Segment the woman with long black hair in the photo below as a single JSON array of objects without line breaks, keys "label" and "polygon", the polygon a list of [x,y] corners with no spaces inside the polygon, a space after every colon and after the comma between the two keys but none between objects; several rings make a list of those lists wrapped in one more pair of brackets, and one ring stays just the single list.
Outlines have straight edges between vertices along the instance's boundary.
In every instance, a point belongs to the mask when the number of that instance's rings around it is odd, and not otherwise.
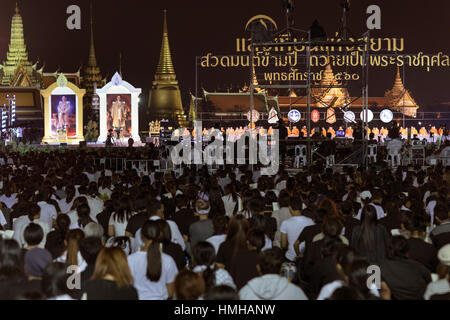
[{"label": "woman with long black hair", "polygon": [[108,235],[111,237],[120,237],[125,236],[125,233],[128,222],[134,214],[134,213],[131,207],[131,202],[129,197],[122,197],[120,201],[120,207],[116,212],[112,214],[109,221],[108,230]]},{"label": "woman with long black hair", "polygon": [[194,261],[196,265],[193,270],[193,271],[202,275],[205,281],[206,287],[206,292],[216,286],[223,285],[227,285],[235,289],[236,287],[232,278],[228,272],[224,269],[218,268],[215,262],[216,256],[214,247],[209,242],[203,241],[199,241],[193,249],[193,253]]},{"label": "woman with long black hair", "polygon": [[359,251],[361,255],[367,259],[371,263],[377,263],[386,258],[387,247],[389,242],[390,236],[384,226],[378,223],[377,213],[375,208],[371,205],[367,205],[362,209],[361,218],[361,225],[354,228],[352,233],[351,246]]},{"label": "woman with long black hair", "polygon": [[157,221],[150,221],[145,222],[141,230],[141,235],[144,245],[141,250],[128,256],[128,261],[132,275],[135,280],[135,284],[140,300],[165,300],[172,297],[174,290],[174,283],[178,270],[175,262],[172,257],[162,252],[162,244],[159,242],[161,230]]}]

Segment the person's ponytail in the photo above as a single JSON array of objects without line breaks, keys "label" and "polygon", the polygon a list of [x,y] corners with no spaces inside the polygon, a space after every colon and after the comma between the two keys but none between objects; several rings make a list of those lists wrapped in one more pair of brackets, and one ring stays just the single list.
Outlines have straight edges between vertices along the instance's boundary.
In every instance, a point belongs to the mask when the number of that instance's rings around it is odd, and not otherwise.
[{"label": "person's ponytail", "polygon": [[143,226],[141,231],[142,237],[148,241],[151,241],[147,251],[147,270],[146,275],[149,280],[155,282],[159,281],[162,271],[162,257],[159,239],[160,235],[160,229],[159,224],[155,221],[150,221],[146,222]]},{"label": "person's ponytail", "polygon": [[147,253],[147,271],[146,275],[149,280],[155,282],[159,281],[162,271],[162,263],[160,247],[160,243],[155,239],[156,240],[152,240],[152,242],[149,247]]}]

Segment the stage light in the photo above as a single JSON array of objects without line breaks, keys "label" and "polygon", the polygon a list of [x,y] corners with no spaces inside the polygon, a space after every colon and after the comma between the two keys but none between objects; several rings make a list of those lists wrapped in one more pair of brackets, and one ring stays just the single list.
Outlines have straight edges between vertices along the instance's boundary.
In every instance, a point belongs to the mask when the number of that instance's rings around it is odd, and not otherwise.
[{"label": "stage light", "polygon": [[316,18],[310,28],[311,37],[311,41],[326,41],[327,38],[325,30],[323,28],[319,23],[317,19]]}]

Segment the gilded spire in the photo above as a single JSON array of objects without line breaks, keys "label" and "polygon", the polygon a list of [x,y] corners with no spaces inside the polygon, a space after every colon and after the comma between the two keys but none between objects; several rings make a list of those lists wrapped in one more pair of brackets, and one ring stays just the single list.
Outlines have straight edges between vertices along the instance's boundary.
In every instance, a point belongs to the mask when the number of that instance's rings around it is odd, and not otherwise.
[{"label": "gilded spire", "polygon": [[175,73],[172,61],[169,42],[167,23],[166,10],[164,10],[163,34],[159,61],[156,72],[156,81],[160,78],[165,75],[165,76],[169,75],[175,78]]},{"label": "gilded spire", "polygon": [[91,31],[91,37],[90,48],[88,64],[89,67],[96,67],[97,65],[96,57],[95,52],[94,38],[93,25],[93,16],[92,1],[90,5],[91,15],[90,19]]},{"label": "gilded spire", "polygon": [[400,91],[404,91],[404,87],[400,73],[400,70],[398,66],[397,67],[397,71],[396,78],[394,83],[393,90]]},{"label": "gilded spire", "polygon": [[5,86],[16,85],[15,80],[16,69],[21,65],[23,70],[31,80],[33,85],[39,84],[35,74],[36,70],[35,65],[30,62],[29,59],[24,39],[24,32],[22,16],[21,17],[18,5],[16,1],[15,13],[12,18],[11,23],[10,41],[8,50],[6,54],[6,61],[3,62],[3,75],[0,84]]}]

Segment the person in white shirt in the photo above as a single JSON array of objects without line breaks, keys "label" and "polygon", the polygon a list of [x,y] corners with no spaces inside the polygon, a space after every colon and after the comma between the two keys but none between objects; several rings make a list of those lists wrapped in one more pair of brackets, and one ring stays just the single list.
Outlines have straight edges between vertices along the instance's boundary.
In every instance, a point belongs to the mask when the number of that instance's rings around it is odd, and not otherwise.
[{"label": "person in white shirt", "polygon": [[361,220],[362,208],[367,204],[372,205],[376,210],[377,214],[377,218],[378,220],[385,217],[385,213],[383,207],[381,206],[381,202],[382,198],[380,196],[379,191],[375,192],[375,195],[372,199],[372,195],[371,192],[366,190],[366,191],[361,192],[360,197],[360,198],[363,203],[363,204],[355,217],[356,219]]},{"label": "person in white shirt", "polygon": [[74,186],[70,185],[66,187],[65,190],[66,197],[58,201],[59,209],[60,207],[61,213],[67,214],[70,211],[74,201],[75,197],[75,190]]},{"label": "person in white shirt", "polygon": [[24,234],[24,230],[30,223],[34,223],[40,225],[43,231],[44,235],[42,240],[37,247],[44,248],[46,241],[46,237],[50,230],[47,223],[40,220],[40,210],[41,210],[39,206],[35,204],[30,204],[28,207],[28,215],[21,216],[14,221],[13,226],[13,237],[19,244],[23,249],[26,245]]},{"label": "person in white shirt", "polygon": [[40,215],[40,220],[48,224],[49,229],[53,228],[54,225],[57,217],[57,211],[54,205],[50,204],[49,202],[52,195],[49,188],[42,190],[38,195],[38,200],[37,205],[41,208]]},{"label": "person in white shirt", "polygon": [[233,184],[229,184],[225,186],[225,195],[221,197],[224,204],[225,212],[226,216],[231,217],[237,213],[239,209],[239,203],[241,200],[239,196],[237,194],[235,188]]},{"label": "person in white shirt", "polygon": [[286,220],[292,217],[292,215],[289,208],[289,203],[290,197],[287,191],[283,190],[282,192],[281,190],[279,197],[278,202],[280,209],[278,210],[273,211],[272,216],[277,222],[277,230],[275,234],[274,243],[274,245],[279,246],[281,245],[281,237],[280,228],[282,223]]},{"label": "person in white shirt", "polygon": [[226,240],[227,220],[225,216],[220,215],[216,215],[213,217],[213,221],[214,235],[205,240],[208,242],[213,246],[215,250],[215,254],[217,255],[220,245]]},{"label": "person in white shirt", "polygon": [[208,242],[204,241],[199,241],[193,249],[193,255],[196,265],[193,270],[193,271],[202,275],[205,281],[206,287],[206,291],[216,286],[225,285],[229,286],[235,289],[237,288],[232,278],[228,272],[224,269],[217,267],[215,262],[216,256],[215,250],[213,246]]},{"label": "person in white shirt", "polygon": [[174,282],[178,272],[176,264],[172,257],[162,252],[161,245],[158,241],[160,234],[159,224],[154,221],[146,221],[141,230],[142,238],[144,245],[141,251],[136,252],[128,256],[128,262],[140,300],[165,300],[173,296],[174,288]]},{"label": "person in white shirt", "polygon": [[65,252],[59,257],[55,260],[58,262],[64,263],[69,266],[77,266],[76,273],[81,273],[86,269],[87,265],[80,252],[79,247],[79,242],[86,237],[84,233],[81,229],[77,229],[73,230],[70,230],[66,236],[66,240],[67,244]]},{"label": "person in white shirt", "polygon": [[[302,208],[302,201],[300,195],[294,195],[290,200],[289,209],[292,215],[292,217],[282,222],[280,227],[281,239],[281,246],[283,249],[287,249],[286,258],[291,261],[295,261],[296,257],[296,253],[294,248],[294,244],[305,227],[309,226],[314,224],[313,220],[307,217],[302,216],[301,212]],[[305,244],[303,241],[300,245],[300,252],[303,253]]]},{"label": "person in white shirt", "polygon": [[97,183],[93,182],[90,182],[89,184],[87,197],[88,204],[91,210],[90,217],[94,222],[98,223],[96,216],[103,211],[104,203],[103,205],[103,200],[101,200],[98,196],[98,190]]},{"label": "person in white shirt", "polygon": [[130,198],[126,197],[122,197],[120,201],[120,206],[118,210],[112,214],[111,214],[108,226],[108,236],[113,237],[120,237],[125,236],[126,228],[129,220],[134,214],[131,208]]},{"label": "person in white shirt", "polygon": [[7,208],[11,209],[14,204],[17,203],[18,199],[17,198],[17,194],[12,192],[12,188],[10,184],[9,183],[5,183],[2,190],[2,194],[0,197],[0,202],[3,202],[6,206]]},{"label": "person in white shirt", "polygon": [[288,279],[279,275],[281,270],[283,259],[281,250],[277,248],[273,248],[260,253],[257,269],[261,276],[250,280],[239,292],[240,300],[309,300],[301,288],[289,282]]}]

